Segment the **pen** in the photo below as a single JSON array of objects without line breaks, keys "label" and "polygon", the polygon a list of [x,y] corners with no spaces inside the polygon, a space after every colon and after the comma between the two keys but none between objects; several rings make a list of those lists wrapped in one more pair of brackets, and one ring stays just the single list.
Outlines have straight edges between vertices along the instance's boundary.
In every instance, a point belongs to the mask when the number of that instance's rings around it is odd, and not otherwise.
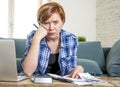
[{"label": "pen", "polygon": [[38,26],[35,24],[32,25],[38,29]]}]

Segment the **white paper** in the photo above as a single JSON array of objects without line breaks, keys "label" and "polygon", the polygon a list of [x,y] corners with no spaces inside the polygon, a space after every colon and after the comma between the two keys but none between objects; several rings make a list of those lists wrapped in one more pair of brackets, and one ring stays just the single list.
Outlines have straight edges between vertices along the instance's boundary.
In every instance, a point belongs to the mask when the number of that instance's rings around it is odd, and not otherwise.
[{"label": "white paper", "polygon": [[78,79],[70,78],[66,76],[62,76],[54,74],[48,73],[49,76],[55,79],[67,81],[78,85],[86,85],[97,84],[106,83],[106,81],[99,79],[95,77],[88,73],[79,73],[79,75],[81,79]]}]

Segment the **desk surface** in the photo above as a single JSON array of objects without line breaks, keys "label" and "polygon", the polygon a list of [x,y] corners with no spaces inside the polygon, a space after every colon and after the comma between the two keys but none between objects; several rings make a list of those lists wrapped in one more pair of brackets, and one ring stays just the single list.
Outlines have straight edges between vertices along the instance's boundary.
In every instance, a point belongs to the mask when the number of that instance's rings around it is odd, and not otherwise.
[{"label": "desk surface", "polygon": [[97,84],[86,86],[81,86],[71,83],[61,81],[55,80],[53,80],[53,83],[49,84],[38,84],[32,83],[29,79],[18,82],[0,82],[0,87],[120,87],[120,78],[116,77],[102,77],[99,79],[105,80],[109,83],[103,84]]}]

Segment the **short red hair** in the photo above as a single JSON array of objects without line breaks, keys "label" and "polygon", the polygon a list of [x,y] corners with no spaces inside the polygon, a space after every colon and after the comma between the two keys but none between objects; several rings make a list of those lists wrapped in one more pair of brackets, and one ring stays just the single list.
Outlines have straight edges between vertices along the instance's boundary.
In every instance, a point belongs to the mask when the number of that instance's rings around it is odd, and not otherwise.
[{"label": "short red hair", "polygon": [[60,16],[62,21],[65,22],[65,14],[64,10],[62,6],[56,2],[50,2],[48,3],[47,3],[43,5],[38,9],[37,16],[37,22],[40,23],[38,24],[43,23],[49,19],[53,13],[58,13]]}]

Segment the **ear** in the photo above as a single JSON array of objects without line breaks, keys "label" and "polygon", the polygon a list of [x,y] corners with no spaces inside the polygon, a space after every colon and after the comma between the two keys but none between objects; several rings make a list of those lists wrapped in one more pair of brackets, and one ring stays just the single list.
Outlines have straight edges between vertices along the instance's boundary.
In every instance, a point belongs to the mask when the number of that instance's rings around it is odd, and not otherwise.
[{"label": "ear", "polygon": [[63,25],[65,23],[65,19],[63,19]]}]

